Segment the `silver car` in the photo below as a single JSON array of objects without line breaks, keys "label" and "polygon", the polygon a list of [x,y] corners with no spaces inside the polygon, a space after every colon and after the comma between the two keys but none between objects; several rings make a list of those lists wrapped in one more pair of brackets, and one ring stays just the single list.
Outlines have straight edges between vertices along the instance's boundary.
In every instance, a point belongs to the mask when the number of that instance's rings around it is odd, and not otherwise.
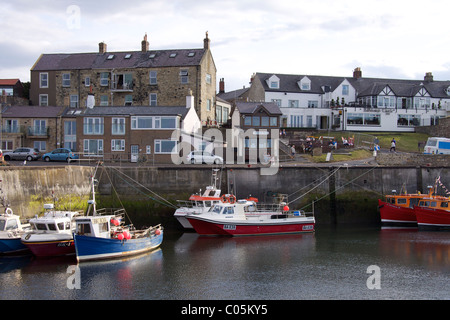
[{"label": "silver car", "polygon": [[189,162],[193,164],[196,163],[217,164],[222,164],[223,162],[223,158],[219,156],[209,153],[211,152],[199,151],[193,151],[188,154],[187,158],[187,162]]},{"label": "silver car", "polygon": [[7,152],[3,154],[4,160],[8,161],[11,160],[28,160],[26,161],[36,160],[40,158],[42,156],[37,148],[21,147],[20,147],[11,152]]}]

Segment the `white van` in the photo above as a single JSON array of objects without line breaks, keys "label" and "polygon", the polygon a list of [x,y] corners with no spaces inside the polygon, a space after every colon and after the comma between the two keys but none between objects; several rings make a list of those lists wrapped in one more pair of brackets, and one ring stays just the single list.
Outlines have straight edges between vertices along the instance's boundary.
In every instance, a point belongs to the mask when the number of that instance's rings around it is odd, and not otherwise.
[{"label": "white van", "polygon": [[428,138],[428,140],[424,148],[424,154],[450,154],[450,139],[448,138],[436,137],[430,137],[432,138]]}]

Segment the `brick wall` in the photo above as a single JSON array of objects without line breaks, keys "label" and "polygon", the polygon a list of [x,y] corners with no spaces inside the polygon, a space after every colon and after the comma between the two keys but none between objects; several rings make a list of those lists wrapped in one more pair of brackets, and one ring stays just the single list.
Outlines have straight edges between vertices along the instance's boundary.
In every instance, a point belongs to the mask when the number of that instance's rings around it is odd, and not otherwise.
[{"label": "brick wall", "polygon": [[377,164],[384,166],[418,166],[441,167],[450,167],[450,155],[432,155],[409,153],[378,153],[376,158]]},{"label": "brick wall", "polygon": [[417,127],[415,131],[419,133],[425,133],[431,136],[442,137],[450,138],[450,117],[445,117],[447,118],[442,118],[439,120],[439,124],[435,126],[429,126]]}]

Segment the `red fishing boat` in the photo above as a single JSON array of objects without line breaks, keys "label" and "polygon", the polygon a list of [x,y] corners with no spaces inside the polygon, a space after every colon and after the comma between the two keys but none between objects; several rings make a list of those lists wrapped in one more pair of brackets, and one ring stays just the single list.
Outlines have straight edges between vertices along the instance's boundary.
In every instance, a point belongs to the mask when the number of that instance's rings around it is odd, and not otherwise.
[{"label": "red fishing boat", "polygon": [[450,210],[449,206],[450,198],[437,199],[431,198],[426,198],[419,201],[419,205],[414,207],[414,213],[415,213],[419,229],[420,230],[450,230]]},{"label": "red fishing boat", "polygon": [[307,233],[314,232],[315,220],[313,213],[306,213],[302,211],[291,211],[285,202],[274,204],[261,204],[247,199],[235,201],[235,197],[231,196],[226,201],[215,205],[207,212],[199,214],[188,214],[186,217],[197,233],[201,235],[218,236],[237,236],[260,235],[276,234]]},{"label": "red fishing boat", "polygon": [[381,221],[383,225],[413,227],[417,227],[417,222],[414,210],[414,206],[418,205],[420,201],[425,198],[444,199],[446,197],[435,195],[436,187],[428,186],[429,191],[428,194],[423,194],[419,192],[410,194],[406,192],[404,186],[398,195],[394,189],[391,194],[385,196],[385,201],[378,199]]}]

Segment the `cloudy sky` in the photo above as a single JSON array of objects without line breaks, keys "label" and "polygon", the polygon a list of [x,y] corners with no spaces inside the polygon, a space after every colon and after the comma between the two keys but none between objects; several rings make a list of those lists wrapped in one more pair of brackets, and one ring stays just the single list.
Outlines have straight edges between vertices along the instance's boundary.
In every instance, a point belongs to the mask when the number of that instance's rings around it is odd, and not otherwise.
[{"label": "cloudy sky", "polygon": [[30,0],[1,0],[0,23],[0,78],[19,78],[23,81],[29,81],[31,68],[41,53],[96,52],[100,41],[107,42],[108,51],[127,51],[140,50],[140,44],[146,32],[152,49],[202,48],[206,30],[208,31],[213,55],[217,69],[217,79],[225,77],[226,91],[238,89],[249,85],[250,76],[256,72],[341,76],[351,76],[354,67],[361,67],[363,76],[408,79],[422,79],[426,72],[432,72],[435,80],[450,80],[450,34],[448,24],[449,0],[285,0],[115,0],[102,1]]}]

